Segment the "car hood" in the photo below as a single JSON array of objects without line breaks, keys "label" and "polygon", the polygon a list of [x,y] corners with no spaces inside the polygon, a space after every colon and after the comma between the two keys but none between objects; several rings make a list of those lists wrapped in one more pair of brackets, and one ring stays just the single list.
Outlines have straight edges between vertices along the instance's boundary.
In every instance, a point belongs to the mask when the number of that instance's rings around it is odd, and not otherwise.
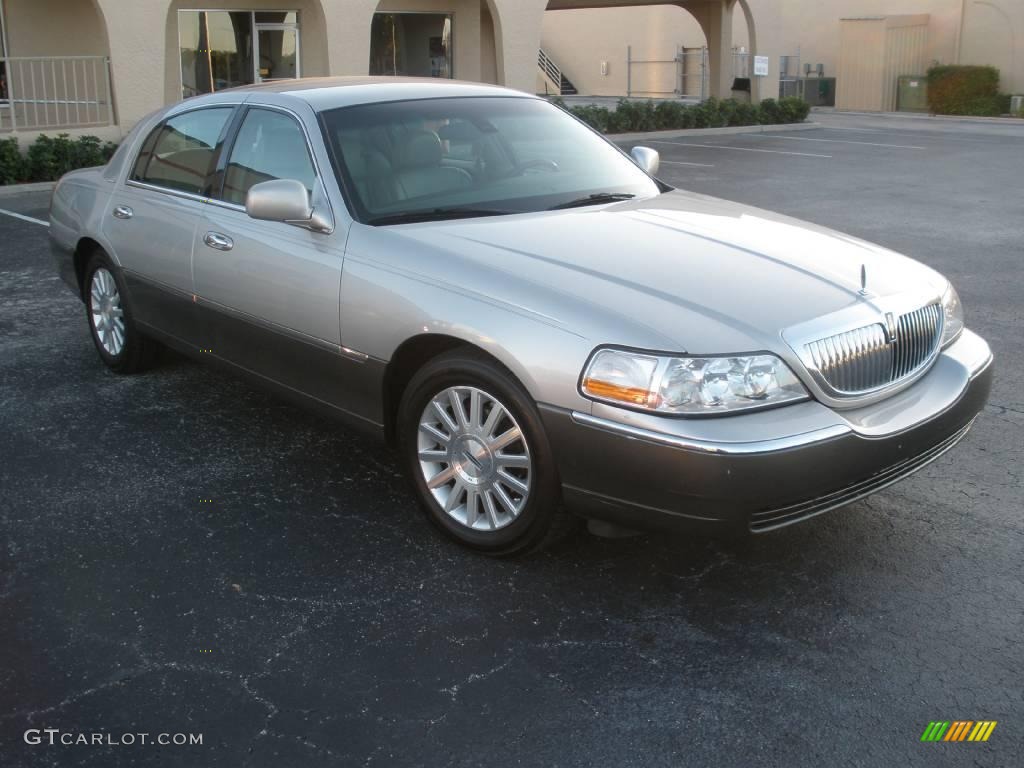
[{"label": "car hood", "polygon": [[[485,269],[492,277],[469,288],[542,314],[600,343],[625,343],[691,353],[736,352],[778,348],[783,329],[912,288],[940,295],[945,280],[927,267],[888,250],[821,227],[751,207],[688,192],[674,191],[650,199],[560,211],[395,227],[391,232],[442,249],[466,265]],[[471,283],[475,269],[460,272]],[[863,269],[868,295],[861,294]]]}]

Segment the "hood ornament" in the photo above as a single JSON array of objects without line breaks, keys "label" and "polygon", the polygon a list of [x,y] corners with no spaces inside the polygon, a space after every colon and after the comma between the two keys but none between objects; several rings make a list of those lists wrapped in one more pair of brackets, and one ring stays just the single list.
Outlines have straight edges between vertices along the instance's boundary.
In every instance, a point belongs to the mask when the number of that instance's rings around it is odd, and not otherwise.
[{"label": "hood ornament", "polygon": [[862,263],[860,273],[861,289],[860,287],[859,295],[866,296],[870,293],[867,289],[867,280],[866,265]]}]

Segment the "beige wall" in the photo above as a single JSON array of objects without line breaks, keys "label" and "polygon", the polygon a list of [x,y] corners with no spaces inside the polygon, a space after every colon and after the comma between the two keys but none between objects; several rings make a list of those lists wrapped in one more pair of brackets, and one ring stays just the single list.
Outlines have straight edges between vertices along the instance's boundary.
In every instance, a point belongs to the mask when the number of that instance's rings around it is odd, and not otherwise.
[{"label": "beige wall", "polygon": [[[677,6],[645,6],[598,9],[549,11],[543,16],[542,47],[582,94],[615,96],[625,94],[627,89],[627,46],[633,46],[633,58],[668,60],[675,56],[677,45],[704,46],[704,35],[695,18],[688,12]],[[676,86],[675,67],[671,64],[646,64],[634,66],[632,89],[637,93],[672,92]],[[601,62],[607,62],[607,75],[601,72]]]},{"label": "beige wall", "polygon": [[[925,62],[956,63],[959,39],[960,63],[995,65],[1001,70],[1003,92],[1024,93],[1024,0],[748,0],[755,19],[758,52],[771,56],[771,80],[776,79],[779,55],[800,55],[801,63],[824,64],[826,77],[838,75],[840,52],[840,18],[856,17],[929,14],[928,38],[924,53]],[[548,11],[544,16],[542,37],[545,49],[585,95],[625,95],[626,45],[632,45],[634,59],[671,59],[677,46],[703,46],[704,34],[694,15],[674,6],[650,5],[624,8],[593,8]],[[751,48],[744,15],[737,6],[733,13],[732,44]],[[644,73],[644,69],[669,69],[665,64],[654,67],[636,66],[634,81],[653,90],[664,88],[666,78]],[[610,74],[602,78],[599,69],[601,60],[609,60]],[[774,83],[765,83],[767,95],[773,95]]]},{"label": "beige wall", "polygon": [[[723,65],[711,88],[721,94],[731,80],[730,45],[740,45],[770,57],[770,76],[754,83],[768,96],[777,93],[778,56],[799,54],[804,62],[824,63],[827,75],[838,73],[840,17],[893,13],[929,13],[926,61],[955,62],[959,49],[963,62],[995,64],[1003,70],[1003,90],[1024,92],[1024,0],[653,0],[654,5],[642,5],[642,0],[325,0],[219,0],[207,3],[191,0],[6,0],[8,32],[12,55],[110,54],[114,94],[121,130],[126,130],[145,114],[180,97],[177,44],[177,9],[188,6],[233,9],[296,9],[301,13],[302,74],[364,74],[368,71],[371,19],[376,10],[449,12],[454,14],[454,70],[459,79],[495,81],[530,92],[538,88],[537,50],[542,44],[583,93],[624,95],[626,45],[632,45],[635,59],[672,59],[678,46],[699,47],[708,40],[712,61]],[[675,87],[672,65],[637,65],[634,90],[672,91]],[[746,13],[749,9],[756,22],[748,37]],[[608,75],[601,75],[601,61],[608,62]],[[601,7],[570,11],[579,5]],[[961,7],[966,9],[961,36]]]},{"label": "beige wall", "polygon": [[837,82],[836,107],[843,110],[892,111],[896,108],[896,82],[900,75],[924,73],[929,63],[926,57],[929,46],[929,15],[918,15],[860,19],[845,19],[840,21],[840,55],[838,70],[841,74]]},{"label": "beige wall", "polygon": [[9,56],[81,56],[104,55],[108,53],[106,24],[97,6],[90,0],[4,0],[4,13],[8,34]]}]

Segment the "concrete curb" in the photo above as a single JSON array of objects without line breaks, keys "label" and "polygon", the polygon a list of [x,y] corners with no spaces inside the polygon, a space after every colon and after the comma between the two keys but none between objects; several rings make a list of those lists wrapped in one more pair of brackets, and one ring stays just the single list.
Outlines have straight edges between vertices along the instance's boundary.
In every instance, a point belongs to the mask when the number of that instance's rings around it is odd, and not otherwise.
[{"label": "concrete curb", "polygon": [[727,135],[789,131],[809,130],[822,127],[819,123],[813,122],[770,125],[736,126],[719,128],[687,129],[633,133],[613,134],[606,134],[606,137],[614,142],[678,138],[704,136]]},{"label": "concrete curb", "polygon": [[55,182],[38,182],[36,183],[31,183],[7,185],[0,185],[0,197],[6,197],[24,193],[29,193],[51,191],[55,188]]},{"label": "concrete curb", "polygon": [[950,115],[935,115],[924,113],[878,112],[846,111],[827,109],[818,110],[812,107],[812,114],[844,116],[858,116],[880,118],[940,122],[990,124],[1024,127],[1024,119],[1011,117],[960,116]]}]

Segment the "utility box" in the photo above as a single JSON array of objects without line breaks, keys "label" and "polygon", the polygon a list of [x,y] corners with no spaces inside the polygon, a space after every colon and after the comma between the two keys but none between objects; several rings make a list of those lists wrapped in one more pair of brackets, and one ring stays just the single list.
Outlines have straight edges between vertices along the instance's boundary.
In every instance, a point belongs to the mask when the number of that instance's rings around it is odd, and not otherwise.
[{"label": "utility box", "polygon": [[896,110],[898,78],[904,74],[924,71],[927,67],[927,51],[929,20],[929,14],[878,16],[840,19],[840,50],[837,79],[836,108],[841,110],[864,111],[892,111]]},{"label": "utility box", "polygon": [[927,99],[927,76],[909,76],[905,75],[899,77],[897,83],[897,97],[896,110],[902,112],[929,112],[929,107]]}]

